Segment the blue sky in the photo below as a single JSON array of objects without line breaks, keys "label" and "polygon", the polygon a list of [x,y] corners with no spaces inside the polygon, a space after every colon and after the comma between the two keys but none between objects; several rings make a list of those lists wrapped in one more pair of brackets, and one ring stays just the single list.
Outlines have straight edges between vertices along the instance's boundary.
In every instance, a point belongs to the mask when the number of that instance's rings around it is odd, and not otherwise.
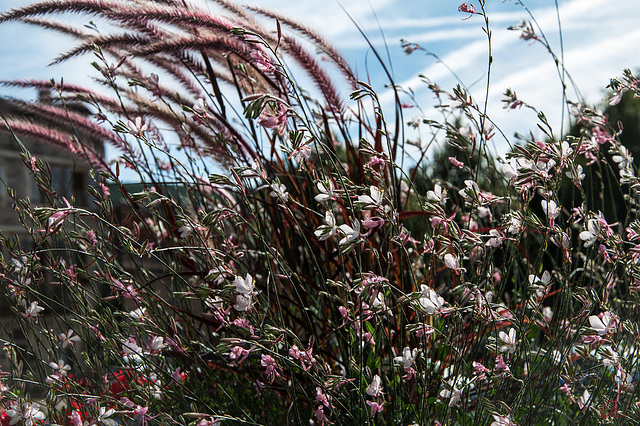
[{"label": "blue sky", "polygon": [[[416,76],[422,73],[448,91],[456,84],[456,80],[445,66],[420,51],[406,57],[398,41],[403,38],[420,44],[439,56],[469,87],[474,99],[484,99],[487,65],[487,39],[482,30],[483,20],[479,15],[463,21],[466,15],[456,11],[460,2],[447,0],[351,0],[264,0],[249,2],[280,11],[313,27],[335,45],[359,73],[361,79],[369,78],[383,93],[384,79],[364,39],[344,12],[342,6],[368,35],[377,49],[384,53],[388,50],[396,83],[414,90],[422,107],[428,114],[435,100]],[[566,67],[576,82],[587,103],[598,104],[605,98],[604,89],[610,78],[621,75],[624,68],[638,69],[637,48],[640,44],[640,29],[637,16],[637,2],[626,0],[559,0]],[[527,18],[526,11],[512,0],[488,0],[494,62],[492,68],[492,82],[489,92],[489,112],[493,120],[509,135],[535,129],[536,115],[526,110],[508,111],[501,109],[500,96],[507,87],[515,90],[520,98],[544,111],[558,131],[560,126],[561,86],[555,66],[549,54],[539,45],[520,40],[517,32],[505,30],[508,26],[518,24],[521,18]],[[55,68],[46,67],[50,60],[69,47],[69,41],[31,27],[15,24],[0,25],[0,60],[0,79],[36,77],[58,79],[62,76],[69,82],[86,82],[89,57]],[[560,55],[559,31],[554,0],[529,0],[528,4],[556,53]],[[27,3],[23,0],[0,0],[0,9],[4,10]],[[385,104],[390,106],[391,95],[382,93]],[[414,115],[416,110],[406,110],[407,119]],[[569,99],[578,100],[578,96],[570,90]],[[504,151],[504,142],[497,141],[499,151]]]}]

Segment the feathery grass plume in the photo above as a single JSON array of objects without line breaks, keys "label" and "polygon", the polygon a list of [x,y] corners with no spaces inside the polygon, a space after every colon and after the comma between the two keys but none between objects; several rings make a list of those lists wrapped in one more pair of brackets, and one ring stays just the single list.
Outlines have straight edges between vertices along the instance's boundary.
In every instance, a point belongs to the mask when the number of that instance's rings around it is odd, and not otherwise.
[{"label": "feathery grass plume", "polygon": [[40,140],[46,141],[53,145],[80,156],[87,160],[90,165],[98,170],[108,170],[109,168],[102,155],[93,151],[92,148],[86,145],[79,145],[77,141],[75,142],[70,139],[68,133],[51,129],[51,126],[42,125],[34,122],[12,118],[8,117],[3,127],[8,128],[17,135],[31,137]]},{"label": "feathery grass plume", "polygon": [[318,64],[309,53],[300,45],[298,41],[290,37],[284,36],[284,42],[285,48],[312,78],[324,96],[327,102],[330,111],[334,111],[338,113],[342,112],[343,108],[342,101],[335,88],[331,80],[328,76],[325,71],[320,68]]},{"label": "feathery grass plume", "polygon": [[307,39],[311,41],[324,53],[330,58],[341,71],[343,75],[348,81],[351,86],[352,90],[356,90],[359,86],[356,76],[347,62],[342,55],[321,36],[314,30],[284,15],[268,9],[252,6],[248,8],[262,15],[275,19],[290,28],[300,33]]}]

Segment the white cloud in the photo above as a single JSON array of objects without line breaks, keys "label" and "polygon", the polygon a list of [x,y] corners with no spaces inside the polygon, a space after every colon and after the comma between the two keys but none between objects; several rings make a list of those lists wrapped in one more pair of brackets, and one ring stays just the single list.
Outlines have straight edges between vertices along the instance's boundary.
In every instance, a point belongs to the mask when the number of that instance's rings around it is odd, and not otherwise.
[{"label": "white cloud", "polygon": [[[640,42],[640,32],[637,28],[633,3],[622,0],[595,0],[591,2],[575,0],[561,3],[559,12],[562,25],[564,48],[564,59],[567,70],[573,77],[580,91],[591,105],[597,103],[604,97],[604,89],[610,78],[621,75],[623,68],[639,66],[634,53]],[[492,81],[489,94],[489,114],[509,137],[516,131],[523,133],[536,129],[536,116],[530,111],[507,111],[502,109],[500,96],[506,88],[513,88],[520,98],[546,113],[556,132],[559,133],[562,101],[562,89],[558,72],[551,56],[538,42],[532,45],[518,39],[518,34],[505,30],[506,26],[516,24],[524,13],[520,11],[501,14],[497,20],[495,14],[489,15],[492,28],[492,51],[494,60],[492,68]],[[460,38],[455,47],[441,55],[442,59],[465,83],[478,82],[470,90],[476,102],[483,101],[486,89],[487,53],[486,35],[479,34],[470,39]],[[534,15],[556,55],[561,56],[556,11],[554,7],[534,9]],[[449,70],[441,64],[435,62],[419,71],[449,91],[457,82]],[[399,83],[404,87],[411,87],[420,95],[419,100],[424,108],[434,104],[432,96],[418,77],[409,77]],[[472,28],[478,29],[481,20],[477,16],[464,23]],[[392,100],[392,95],[387,92],[382,98],[388,106]],[[569,99],[577,100],[577,95],[569,89]],[[503,152],[506,146],[502,143],[498,150]]]}]

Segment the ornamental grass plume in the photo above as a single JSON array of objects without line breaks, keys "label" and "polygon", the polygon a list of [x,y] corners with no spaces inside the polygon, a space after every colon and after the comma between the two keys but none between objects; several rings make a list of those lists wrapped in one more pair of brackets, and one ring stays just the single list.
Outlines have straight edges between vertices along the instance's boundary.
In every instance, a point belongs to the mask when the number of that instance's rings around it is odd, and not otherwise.
[{"label": "ornamental grass plume", "polygon": [[[640,421],[637,392],[640,225],[638,210],[640,178],[629,153],[603,115],[575,100],[573,136],[557,137],[543,113],[538,115],[545,138],[530,137],[513,144],[486,113],[488,100],[478,103],[463,86],[447,89],[425,79],[425,89],[433,91],[442,119],[405,118],[402,106],[416,101],[390,80],[395,102],[390,117],[373,86],[360,80],[346,60],[314,31],[278,13],[217,0],[206,7],[181,1],[47,0],[2,13],[0,22],[20,21],[76,37],[79,43],[53,61],[92,55],[96,86],[86,87],[55,81],[6,81],[3,85],[50,91],[50,99],[16,103],[18,112],[2,114],[6,132],[11,130],[43,203],[7,192],[30,240],[28,245],[5,233],[0,273],[11,319],[1,330],[7,361],[0,378],[2,424],[117,425],[362,424],[632,424]],[[91,164],[90,207],[55,191],[49,166],[30,152],[25,137],[43,140]],[[459,6],[467,25],[480,25],[490,47],[492,33],[483,1]],[[526,22],[513,27],[549,50],[561,76],[567,73],[536,25]],[[431,142],[407,141],[404,129],[421,129],[444,148],[426,156]],[[616,93],[631,91],[640,97],[640,85],[628,71],[611,85]],[[513,147],[503,160],[491,155],[489,146],[501,137]],[[534,108],[505,87],[508,108]],[[60,23],[69,13],[96,21],[88,26]],[[111,146],[118,155],[105,161],[96,139]],[[407,53],[426,52],[419,44],[404,42]],[[400,166],[407,158],[416,161],[415,169]]]}]

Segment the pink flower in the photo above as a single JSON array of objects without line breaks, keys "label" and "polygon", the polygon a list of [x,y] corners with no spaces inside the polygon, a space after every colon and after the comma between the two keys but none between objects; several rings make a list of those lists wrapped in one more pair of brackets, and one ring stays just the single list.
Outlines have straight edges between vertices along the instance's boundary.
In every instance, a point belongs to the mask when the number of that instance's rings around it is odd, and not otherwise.
[{"label": "pink flower", "polygon": [[531,22],[526,21],[522,18],[520,24],[508,27],[508,30],[517,31],[521,31],[520,38],[526,41],[531,40],[534,42],[539,39],[538,38],[532,25]]},{"label": "pink flower", "polygon": [[36,157],[32,156],[30,159],[30,166],[33,173],[36,173],[40,171],[36,164],[37,160]]},{"label": "pink flower", "polygon": [[329,401],[327,396],[325,395],[320,387],[316,387],[316,402],[320,403],[328,408],[332,408],[332,406]]},{"label": "pink flower", "polygon": [[248,356],[250,352],[250,350],[245,349],[239,346],[235,346],[230,350],[229,357],[232,362],[232,364],[238,364],[238,365],[244,361]]},{"label": "pink flower", "polygon": [[61,209],[52,214],[48,219],[46,233],[56,233],[60,228],[64,222],[65,219],[70,215],[72,211],[72,207],[68,201],[64,197],[63,200],[68,208],[64,209]]},{"label": "pink flower", "polygon": [[454,157],[448,157],[448,161],[454,166],[460,169],[463,169],[464,167],[464,163],[458,160]]},{"label": "pink flower", "polygon": [[85,236],[89,241],[93,248],[94,247],[98,243],[95,232],[92,230],[88,230],[90,231],[85,232]]},{"label": "pink flower", "polygon": [[504,361],[502,354],[501,354],[496,357],[496,361],[495,368],[496,370],[500,370],[502,372],[509,372],[510,368],[508,366]]},{"label": "pink flower", "polygon": [[268,56],[261,50],[255,50],[250,53],[252,60],[252,64],[259,70],[263,72],[268,73],[275,71],[276,67]]},{"label": "pink flower", "polygon": [[258,124],[265,128],[277,130],[281,135],[283,133],[286,125],[287,119],[287,107],[283,104],[281,102],[277,102],[274,106],[270,108],[266,107],[263,109],[260,117],[258,120]]},{"label": "pink flower", "polygon": [[380,166],[381,169],[384,169],[387,161],[383,158],[378,156],[372,156],[368,162],[367,161],[367,166],[373,168],[376,166]]},{"label": "pink flower", "polygon": [[458,7],[459,12],[467,13],[471,14],[468,17],[463,19],[464,20],[471,18],[474,14],[478,14],[476,8],[468,3],[465,2]]},{"label": "pink flower", "polygon": [[504,103],[503,108],[506,109],[514,109],[522,107],[524,103],[518,99],[515,92],[508,89],[500,100]]},{"label": "pink flower", "polygon": [[473,360],[472,365],[474,368],[474,373],[478,378],[480,380],[484,379],[486,377],[486,373],[490,371],[488,368],[484,367],[481,363],[474,361]]},{"label": "pink flower", "polygon": [[379,228],[383,226],[385,222],[384,218],[378,216],[374,216],[363,220],[362,224],[364,228],[369,229],[375,229]]},{"label": "pink flower", "polygon": [[320,425],[329,424],[333,424],[333,423],[329,421],[324,412],[324,406],[320,405],[316,410],[314,413],[314,416],[320,424]]},{"label": "pink flower", "polygon": [[365,402],[371,407],[371,417],[373,417],[377,415],[377,413],[379,413],[383,411],[384,401],[380,404],[376,402],[369,401]]},{"label": "pink flower", "polygon": [[146,414],[148,410],[148,407],[143,407],[139,405],[136,405],[133,412],[134,416],[135,419],[139,421],[141,425],[146,425],[147,423],[147,419]]},{"label": "pink flower", "polygon": [[309,369],[316,361],[313,357],[312,353],[312,349],[310,346],[306,351],[302,351],[294,344],[289,350],[289,355],[294,358],[301,361],[302,367],[305,371]]},{"label": "pink flower", "polygon": [[281,377],[278,371],[277,367],[278,367],[274,359],[270,355],[266,355],[262,354],[261,357],[261,365],[265,368],[265,372],[270,383],[273,383],[276,377]]}]

